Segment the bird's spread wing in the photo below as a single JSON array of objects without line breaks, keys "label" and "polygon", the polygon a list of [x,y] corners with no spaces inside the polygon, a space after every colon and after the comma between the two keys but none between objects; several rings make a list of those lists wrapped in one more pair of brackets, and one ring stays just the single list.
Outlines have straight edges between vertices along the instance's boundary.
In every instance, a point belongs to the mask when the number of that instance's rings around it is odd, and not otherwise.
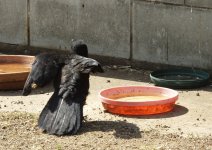
[{"label": "bird's spread wing", "polygon": [[32,88],[36,88],[34,87],[39,86],[41,87],[45,85],[54,79],[57,75],[59,70],[63,64],[60,60],[61,59],[61,55],[53,54],[41,53],[43,54],[38,55],[32,65],[32,68],[25,83],[22,94],[26,96],[26,95],[30,94]]},{"label": "bird's spread wing", "polygon": [[60,76],[58,76],[59,83],[53,95],[43,110],[40,115],[39,122],[39,127],[46,131],[50,134],[62,135],[67,134],[74,134],[78,131],[81,126],[83,115],[83,106],[87,97],[89,88],[89,72],[101,72],[103,71],[99,63],[95,60],[88,58],[83,57],[76,55],[72,55],[69,61],[62,69]]},{"label": "bird's spread wing", "polygon": [[38,122],[39,127],[46,131],[48,133],[57,135],[74,134],[78,131],[81,126],[83,115],[83,106],[87,97],[89,88],[89,74],[92,72],[104,72],[100,64],[95,60],[88,58],[88,51],[87,46],[81,39],[72,43],[71,54],[65,55],[44,53],[37,56],[32,66],[32,68],[27,80],[25,83],[22,94],[26,95],[30,94],[32,88],[36,86],[44,86],[51,81],[54,80],[54,92],[53,94],[44,108],[41,113]]}]

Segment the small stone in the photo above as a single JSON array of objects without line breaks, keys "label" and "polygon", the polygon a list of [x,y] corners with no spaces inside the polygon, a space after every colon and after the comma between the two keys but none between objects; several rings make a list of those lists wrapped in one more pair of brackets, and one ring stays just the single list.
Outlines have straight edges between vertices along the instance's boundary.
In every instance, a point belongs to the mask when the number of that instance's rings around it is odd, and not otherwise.
[{"label": "small stone", "polygon": [[200,94],[198,93],[196,93],[196,96],[200,96]]},{"label": "small stone", "polygon": [[163,128],[170,128],[170,126],[164,125]]},{"label": "small stone", "polygon": [[40,94],[44,94],[44,91],[40,91]]},{"label": "small stone", "polygon": [[113,65],[113,69],[117,69],[119,68],[115,65]]},{"label": "small stone", "polygon": [[24,104],[23,101],[18,101],[17,104]]},{"label": "small stone", "polygon": [[110,83],[112,81],[108,80],[107,79],[107,83]]}]

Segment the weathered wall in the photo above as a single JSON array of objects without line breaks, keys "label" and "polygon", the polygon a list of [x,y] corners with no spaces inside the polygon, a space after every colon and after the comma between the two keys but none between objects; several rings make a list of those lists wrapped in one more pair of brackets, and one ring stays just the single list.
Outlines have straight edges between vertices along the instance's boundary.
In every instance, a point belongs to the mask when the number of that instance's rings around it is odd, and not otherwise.
[{"label": "weathered wall", "polygon": [[212,15],[212,10],[204,10],[197,8],[193,8],[181,6],[176,7],[176,6],[160,4],[155,5],[141,1],[135,1],[133,8],[134,15],[133,24],[133,58],[137,60],[149,61],[157,63],[161,63],[177,65],[196,67],[205,68],[212,68]]},{"label": "weathered wall", "polygon": [[72,39],[84,39],[88,45],[91,54],[119,58],[123,58],[132,61],[150,62],[151,63],[195,67],[212,70],[212,4],[211,0],[88,0],[21,0],[0,0],[0,45],[6,43],[20,45],[24,45],[28,47],[36,47],[52,49],[66,50],[70,49],[70,43]]},{"label": "weathered wall", "polygon": [[80,38],[85,40],[88,44],[90,53],[101,55],[112,56],[117,56],[125,58],[129,57],[130,42],[129,39],[130,35],[129,28],[130,23],[129,16],[130,5],[129,4],[129,0],[86,0],[57,0],[59,1],[51,0],[33,0],[30,4],[31,11],[30,20],[30,42],[32,46],[40,47],[40,46],[49,48],[64,49],[70,49],[70,43],[71,39],[76,39]]},{"label": "weathered wall", "polygon": [[4,43],[17,44],[26,45],[27,43],[27,0],[0,0],[0,42]]}]

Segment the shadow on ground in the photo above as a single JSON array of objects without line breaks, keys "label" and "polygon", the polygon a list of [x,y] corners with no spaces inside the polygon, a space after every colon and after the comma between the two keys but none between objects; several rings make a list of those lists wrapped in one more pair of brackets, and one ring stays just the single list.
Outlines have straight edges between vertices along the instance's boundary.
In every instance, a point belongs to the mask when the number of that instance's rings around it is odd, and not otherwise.
[{"label": "shadow on ground", "polygon": [[149,75],[150,75],[151,71],[143,70],[137,70],[129,68],[125,69],[109,69],[105,67],[104,66],[104,71],[106,72],[102,73],[98,73],[97,75],[101,77],[112,78],[120,79],[125,80],[137,81],[146,82],[148,83],[151,82]]},{"label": "shadow on ground", "polygon": [[141,134],[139,127],[138,128],[135,124],[124,122],[126,121],[93,121],[89,122],[83,122],[83,125],[79,133],[80,134],[82,134],[86,132],[91,132],[98,131],[105,132],[116,131],[113,134],[115,137],[125,139],[141,138],[142,137]]},{"label": "shadow on ground", "polygon": [[[28,95],[36,95],[40,94],[49,93],[54,91],[52,84],[50,84],[44,87],[40,88],[39,88],[32,90],[32,92]],[[22,96],[22,90],[3,90],[1,91],[0,92],[0,96]]]}]

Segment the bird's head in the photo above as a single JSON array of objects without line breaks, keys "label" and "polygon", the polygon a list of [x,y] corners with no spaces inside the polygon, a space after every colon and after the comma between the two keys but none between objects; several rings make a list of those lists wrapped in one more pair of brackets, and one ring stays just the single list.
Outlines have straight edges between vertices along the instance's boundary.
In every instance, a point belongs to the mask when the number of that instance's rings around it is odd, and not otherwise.
[{"label": "bird's head", "polygon": [[71,48],[71,53],[77,54],[84,57],[88,57],[88,50],[87,46],[83,40],[74,40],[76,41],[72,41]]},{"label": "bird's head", "polygon": [[100,63],[97,61],[93,59],[84,57],[77,55],[76,54],[74,58],[72,58],[71,63],[70,63],[72,67],[71,67],[74,73],[75,72],[87,73],[90,74],[88,73],[93,73],[100,72],[100,73],[104,72],[104,71]]}]

